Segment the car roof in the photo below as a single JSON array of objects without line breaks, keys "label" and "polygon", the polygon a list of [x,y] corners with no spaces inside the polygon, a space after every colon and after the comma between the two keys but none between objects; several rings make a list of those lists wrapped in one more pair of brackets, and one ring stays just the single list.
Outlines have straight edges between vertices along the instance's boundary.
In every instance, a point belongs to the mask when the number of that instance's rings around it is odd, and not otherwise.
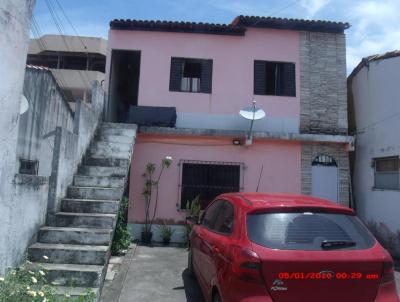
[{"label": "car roof", "polygon": [[237,205],[247,209],[248,212],[251,211],[269,210],[274,211],[285,211],[305,209],[341,213],[353,215],[355,214],[353,210],[347,207],[325,199],[309,196],[292,194],[282,193],[265,193],[243,192],[237,193],[226,193],[219,196],[218,199],[226,199],[230,200]]}]

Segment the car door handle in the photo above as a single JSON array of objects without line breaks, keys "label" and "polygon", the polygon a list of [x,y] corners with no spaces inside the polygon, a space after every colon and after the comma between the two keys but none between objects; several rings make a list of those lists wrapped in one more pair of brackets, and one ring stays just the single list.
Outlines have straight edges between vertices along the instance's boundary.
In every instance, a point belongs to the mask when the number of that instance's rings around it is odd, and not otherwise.
[{"label": "car door handle", "polygon": [[220,254],[220,249],[219,251],[218,247],[214,246],[212,248],[212,252],[215,254]]}]

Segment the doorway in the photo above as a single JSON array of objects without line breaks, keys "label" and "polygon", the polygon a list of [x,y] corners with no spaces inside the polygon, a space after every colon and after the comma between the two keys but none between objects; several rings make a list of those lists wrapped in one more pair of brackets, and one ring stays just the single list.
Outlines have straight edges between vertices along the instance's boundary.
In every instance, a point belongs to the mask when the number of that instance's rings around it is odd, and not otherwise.
[{"label": "doorway", "polygon": [[118,122],[123,123],[127,122],[129,110],[131,106],[137,106],[138,104],[139,76],[140,78],[140,63],[141,53],[140,51],[118,50],[112,50],[111,57],[110,79],[107,119],[112,122]]},{"label": "doorway", "polygon": [[315,157],[312,163],[312,194],[313,196],[322,198],[337,202],[338,202],[338,169],[337,164],[334,158],[330,156],[324,155],[320,155]]}]

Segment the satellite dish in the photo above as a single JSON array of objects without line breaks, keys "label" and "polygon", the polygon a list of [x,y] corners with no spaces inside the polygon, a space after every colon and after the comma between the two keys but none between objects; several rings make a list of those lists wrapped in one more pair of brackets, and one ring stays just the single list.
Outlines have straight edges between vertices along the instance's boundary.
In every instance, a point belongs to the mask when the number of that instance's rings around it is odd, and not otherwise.
[{"label": "satellite dish", "polygon": [[253,124],[255,120],[259,120],[265,117],[266,115],[265,111],[262,109],[256,106],[256,102],[257,101],[253,100],[253,104],[252,106],[246,107],[239,111],[239,114],[244,118],[251,121],[250,128],[247,135],[246,140],[246,145],[251,145],[252,143],[252,132]]},{"label": "satellite dish", "polygon": [[258,120],[264,118],[266,115],[265,111],[258,107],[254,106],[248,106],[250,107],[246,107],[239,111],[239,114],[246,119],[251,120]]},{"label": "satellite dish", "polygon": [[24,114],[28,109],[29,108],[29,104],[28,101],[24,95],[22,93],[21,97],[20,106],[20,112],[19,110],[20,115]]}]

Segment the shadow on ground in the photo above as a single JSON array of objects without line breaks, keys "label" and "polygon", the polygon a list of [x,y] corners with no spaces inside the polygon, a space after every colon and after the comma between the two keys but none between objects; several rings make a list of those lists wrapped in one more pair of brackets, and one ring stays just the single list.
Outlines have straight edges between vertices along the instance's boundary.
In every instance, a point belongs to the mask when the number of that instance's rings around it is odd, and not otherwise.
[{"label": "shadow on ground", "polygon": [[195,277],[190,275],[190,274],[187,268],[182,272],[183,288],[174,288],[174,290],[183,289],[185,290],[186,300],[188,302],[204,302],[205,300],[202,294],[201,289],[196,278]]}]

